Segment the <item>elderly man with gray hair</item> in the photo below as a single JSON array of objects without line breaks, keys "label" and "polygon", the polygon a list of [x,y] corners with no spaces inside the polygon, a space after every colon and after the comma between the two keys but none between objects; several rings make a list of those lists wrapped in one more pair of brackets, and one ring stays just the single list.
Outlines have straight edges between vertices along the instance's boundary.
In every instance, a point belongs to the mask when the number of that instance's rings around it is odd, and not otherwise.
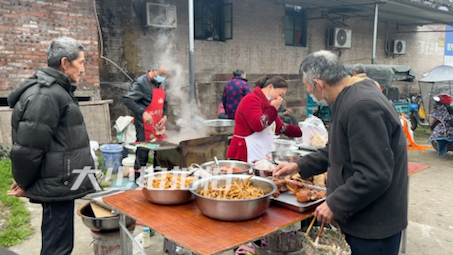
[{"label": "elderly man with gray hair", "polygon": [[12,138],[13,146],[11,152],[12,170],[15,181],[7,195],[28,197],[32,203],[40,203],[43,208],[42,224],[41,228],[42,236],[42,242],[41,255],[57,254],[62,255],[70,255],[74,245],[74,200],[95,191],[90,179],[85,176],[79,186],[79,174],[76,170],[81,170],[86,167],[94,169],[94,162],[90,152],[89,138],[77,100],[74,94],[76,87],[72,84],[77,84],[84,69],[85,56],[83,46],[73,38],[65,37],[52,39],[47,54],[48,66],[37,72],[32,76],[17,85],[15,89],[8,98],[9,107],[14,108],[12,115]]},{"label": "elderly man with gray hair", "polygon": [[401,231],[407,227],[407,184],[408,186],[406,139],[397,113],[386,97],[377,89],[372,81],[368,79],[358,80],[348,76],[345,68],[336,55],[328,51],[319,51],[310,55],[301,63],[299,72],[307,90],[315,101],[332,107],[332,116],[328,134],[329,142],[327,147],[300,158],[297,162],[280,164],[274,172],[274,176],[279,178],[299,172],[303,179],[328,171],[327,190],[327,200],[316,209],[314,214],[320,222],[328,223],[336,219],[345,235],[354,255],[382,254],[397,255],[401,237]]},{"label": "elderly man with gray hair", "polygon": [[360,63],[353,65],[352,73],[354,77],[355,76],[364,79],[369,79],[373,81],[380,90],[381,88],[380,84],[376,81],[372,79],[367,76],[366,69],[364,65]]}]

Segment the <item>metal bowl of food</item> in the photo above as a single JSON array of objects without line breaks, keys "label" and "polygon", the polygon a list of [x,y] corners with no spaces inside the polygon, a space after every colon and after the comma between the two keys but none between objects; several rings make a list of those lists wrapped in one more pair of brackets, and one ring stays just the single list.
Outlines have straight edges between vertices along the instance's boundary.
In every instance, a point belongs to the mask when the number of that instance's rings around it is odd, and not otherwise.
[{"label": "metal bowl of food", "polygon": [[217,166],[215,162],[216,161],[212,161],[206,162],[200,165],[201,169],[205,170],[210,173],[213,174],[249,174],[251,167],[252,169],[252,164],[250,164],[246,162],[234,160],[218,160],[219,164],[219,169]]},{"label": "metal bowl of food", "polygon": [[297,149],[297,146],[295,146],[295,141],[288,140],[282,139],[275,139],[274,142],[274,146],[276,151],[287,151]]},{"label": "metal bowl of food", "polygon": [[298,160],[301,156],[301,154],[297,152],[289,151],[273,151],[272,153],[273,161],[278,164],[281,163],[294,162]]},{"label": "metal bowl of food", "polygon": [[226,119],[214,119],[210,120],[204,120],[203,124],[208,127],[210,135],[219,135],[223,134],[232,135],[234,131],[235,122],[234,120]]},{"label": "metal bowl of food", "polygon": [[[195,196],[195,200],[200,211],[208,217],[219,220],[226,221],[244,221],[259,217],[269,208],[271,195],[277,190],[277,186],[272,181],[265,178],[245,175],[220,175],[196,180],[191,186],[191,191]],[[238,199],[224,199],[209,197],[201,194],[205,194],[210,188],[216,190],[216,187],[221,188],[225,185],[232,184],[231,186],[227,186],[224,192],[234,186],[234,182],[238,180],[238,179],[244,183],[246,182],[249,177],[249,185],[244,185],[262,190],[263,195],[254,198]]]},{"label": "metal bowl of food", "polygon": [[273,174],[274,169],[275,171],[276,166],[275,164],[267,160],[263,160],[256,162],[253,166],[253,173],[255,176],[268,177],[272,176]]},{"label": "metal bowl of food", "polygon": [[[96,218],[89,202],[78,208],[77,213],[82,219],[85,226],[94,231],[104,232],[119,231],[119,215],[110,217]],[[126,216],[126,228],[135,223],[135,220],[131,218]]]},{"label": "metal bowl of food", "polygon": [[167,172],[157,172],[146,175],[141,181],[140,178],[137,182],[138,185],[143,188],[142,191],[147,200],[153,203],[163,205],[176,205],[185,203],[190,201],[194,199],[194,195],[190,192],[189,187],[192,182],[197,179],[194,177],[186,177],[189,173],[185,171],[169,171]]},{"label": "metal bowl of food", "polygon": [[256,176],[265,177],[269,177],[273,176],[273,170],[265,170],[254,168],[253,169],[253,174]]}]

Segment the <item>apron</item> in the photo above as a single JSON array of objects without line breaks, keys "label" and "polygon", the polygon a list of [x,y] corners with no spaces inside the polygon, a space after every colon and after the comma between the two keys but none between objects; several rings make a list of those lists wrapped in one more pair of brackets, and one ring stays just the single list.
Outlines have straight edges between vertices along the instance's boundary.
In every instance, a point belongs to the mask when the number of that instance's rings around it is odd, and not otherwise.
[{"label": "apron", "polygon": [[256,161],[265,159],[271,161],[272,159],[272,152],[274,149],[274,138],[276,125],[274,121],[272,124],[260,132],[256,132],[250,135],[245,137],[237,136],[235,137],[243,138],[245,139],[247,151],[247,163],[253,163]]},{"label": "apron", "polygon": [[[165,98],[165,93],[163,88],[152,88],[152,100],[150,104],[146,107],[145,111],[149,113],[153,119],[153,125],[149,125],[144,122],[145,141],[149,141],[154,139],[161,140],[167,138],[165,130],[163,132],[156,129],[155,126],[163,117],[163,109]],[[146,75],[152,87],[151,80],[149,74]]]}]

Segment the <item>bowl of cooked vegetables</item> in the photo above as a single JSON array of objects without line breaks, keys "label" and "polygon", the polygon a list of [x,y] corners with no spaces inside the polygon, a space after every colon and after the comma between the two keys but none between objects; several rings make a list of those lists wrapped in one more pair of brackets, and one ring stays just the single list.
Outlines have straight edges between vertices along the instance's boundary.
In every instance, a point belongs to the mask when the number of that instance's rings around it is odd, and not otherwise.
[{"label": "bowl of cooked vegetables", "polygon": [[216,161],[212,161],[206,162],[200,165],[201,169],[205,170],[212,174],[216,175],[223,174],[249,174],[250,168],[251,170],[252,165],[246,162],[234,160],[218,160],[219,166],[218,168],[215,162]]},{"label": "bowl of cooked vegetables", "polygon": [[277,190],[277,186],[271,180],[261,177],[245,175],[218,175],[197,180],[191,186],[190,190],[195,196],[195,200],[200,211],[208,217],[219,220],[226,221],[244,221],[259,217],[269,208],[271,195]]},{"label": "bowl of cooked vegetables", "polygon": [[142,191],[147,200],[153,203],[163,205],[174,205],[186,203],[194,199],[194,195],[190,192],[189,187],[196,179],[196,177],[187,176],[189,173],[185,171],[166,171],[162,172],[157,172],[145,175],[143,179],[136,181],[138,185],[143,188]]}]

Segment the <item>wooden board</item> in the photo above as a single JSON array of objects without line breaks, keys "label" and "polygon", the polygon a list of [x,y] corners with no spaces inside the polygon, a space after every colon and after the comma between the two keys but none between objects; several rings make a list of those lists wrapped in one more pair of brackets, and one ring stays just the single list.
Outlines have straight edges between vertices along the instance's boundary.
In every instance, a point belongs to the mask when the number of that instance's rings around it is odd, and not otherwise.
[{"label": "wooden board", "polygon": [[304,219],[310,216],[312,212],[300,213],[272,205],[263,216],[252,220],[241,222],[224,222],[208,218],[201,213],[194,202],[182,205],[172,206],[165,206],[153,204],[144,197],[141,190],[137,189],[114,195],[103,198],[105,202],[128,216],[133,218],[160,233],[165,237],[186,248],[197,254],[207,255],[217,253],[234,248],[244,243],[256,240],[279,229]]},{"label": "wooden board", "polygon": [[100,218],[111,217],[116,216],[113,214],[108,210],[98,205],[93,202],[90,202],[90,205],[94,214],[96,218]]}]

